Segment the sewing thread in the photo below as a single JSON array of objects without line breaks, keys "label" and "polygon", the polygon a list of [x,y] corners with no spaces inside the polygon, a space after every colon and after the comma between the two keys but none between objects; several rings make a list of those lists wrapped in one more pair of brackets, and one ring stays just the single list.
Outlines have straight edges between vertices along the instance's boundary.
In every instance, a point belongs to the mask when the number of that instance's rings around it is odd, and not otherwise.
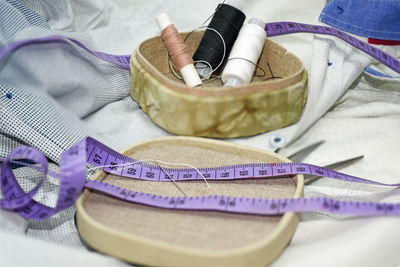
[{"label": "sewing thread", "polygon": [[170,24],[161,32],[161,36],[168,50],[171,60],[178,70],[182,69],[185,66],[189,64],[193,64],[193,61],[187,47],[184,43],[177,30],[174,25]]},{"label": "sewing thread", "polygon": [[[225,59],[224,50],[226,55],[229,53],[245,20],[245,14],[241,11],[239,6],[235,7],[233,3],[227,2],[227,4],[219,4],[214,15],[205,32],[193,57],[194,61],[204,61],[210,64],[196,64],[197,71],[201,76],[205,76],[210,73],[210,69],[207,68],[207,65],[211,65],[212,70],[216,70],[222,65],[219,63]],[[224,42],[222,42],[220,37],[215,33],[218,32],[223,38]]]},{"label": "sewing thread", "polygon": [[[135,161],[122,164],[101,165],[87,168],[88,171],[96,170],[106,168],[117,168],[121,167],[132,166],[138,163],[154,162],[158,166],[165,172],[165,174],[169,176],[171,180],[173,180],[165,170],[160,164],[161,163],[166,165],[175,166],[179,166],[184,167],[195,170],[203,180],[209,189],[211,188],[207,180],[204,176],[199,170],[198,168],[193,165],[184,163],[173,163],[160,160],[156,159],[144,159],[140,160],[135,160]],[[39,165],[35,163],[27,162],[16,160],[9,160],[9,162],[13,163],[17,166],[22,166],[29,167],[38,171],[42,171]],[[60,178],[59,174],[55,172],[48,170],[47,175],[57,178]],[[0,157],[0,163],[6,160],[4,158]]]},{"label": "sewing thread", "polygon": [[237,39],[228,58],[228,61],[222,73],[222,80],[225,86],[241,86],[250,83],[258,60],[261,54],[264,44],[266,36],[263,26],[264,26],[264,22],[258,19],[254,18],[249,21],[249,24],[244,25],[240,31]]},{"label": "sewing thread", "polygon": [[181,73],[184,80],[187,86],[192,87],[197,86],[202,84],[200,78],[195,69],[193,64],[193,60],[187,48],[177,30],[166,13],[162,13],[155,19],[161,31],[161,36],[167,48],[171,60],[176,67]]},{"label": "sewing thread", "polygon": [[[202,60],[198,60],[194,61],[195,66],[197,71],[200,76],[202,81],[210,79],[212,74],[223,64],[226,53],[226,47],[225,42],[221,34],[217,31],[215,29],[209,28],[206,26],[200,26],[193,30],[187,34],[184,40],[184,42],[196,31],[204,28],[208,30],[214,31],[219,37],[223,45],[223,53],[220,61],[216,68],[217,69],[213,69],[211,65],[206,61]],[[175,71],[171,64],[170,59],[169,62],[170,69],[174,76],[179,79],[182,80],[182,79]]]}]

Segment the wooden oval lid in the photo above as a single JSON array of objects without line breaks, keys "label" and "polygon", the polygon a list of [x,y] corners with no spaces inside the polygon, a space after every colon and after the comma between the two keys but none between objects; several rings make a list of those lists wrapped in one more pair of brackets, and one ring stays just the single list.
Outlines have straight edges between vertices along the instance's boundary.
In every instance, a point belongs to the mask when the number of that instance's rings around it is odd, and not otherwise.
[{"label": "wooden oval lid", "polygon": [[[159,266],[263,266],[277,257],[291,239],[298,222],[298,215],[289,212],[281,216],[263,216],[202,211],[182,211],[162,209],[124,202],[99,193],[86,190],[76,203],[78,229],[82,237],[90,246],[99,251],[136,264]],[[137,159],[156,159],[173,163],[183,163],[201,167],[213,167],[244,163],[275,162],[289,162],[289,160],[275,153],[225,142],[193,137],[164,137],[140,143],[125,149],[122,153]],[[178,182],[187,195],[219,195],[268,198],[299,197],[303,196],[303,176],[298,175],[293,178],[226,181],[209,181],[211,188],[210,190],[203,181]],[[183,194],[170,182],[155,182],[138,180],[107,174],[101,171],[95,174],[93,178],[131,190],[169,196],[180,196]]]}]

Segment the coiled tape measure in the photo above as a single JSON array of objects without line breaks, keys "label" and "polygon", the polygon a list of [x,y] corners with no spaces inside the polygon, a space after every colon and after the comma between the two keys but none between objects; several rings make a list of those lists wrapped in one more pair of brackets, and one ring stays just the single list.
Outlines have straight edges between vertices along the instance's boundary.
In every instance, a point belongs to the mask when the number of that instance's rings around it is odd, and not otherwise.
[{"label": "coiled tape measure", "polygon": [[[132,191],[99,181],[85,180],[86,162],[96,166],[109,166],[102,169],[109,173],[129,178],[165,182],[170,181],[169,175],[176,181],[198,180],[203,179],[199,173],[191,169],[160,168],[159,166],[146,163],[140,163],[115,151],[92,138],[87,137],[63,153],[61,157],[59,180],[60,178],[60,192],[56,206],[52,208],[35,201],[33,197],[43,183],[44,179],[34,188],[29,192],[25,193],[19,185],[12,171],[11,163],[18,159],[30,160],[40,165],[40,167],[34,167],[47,175],[47,160],[41,152],[31,147],[23,146],[14,149],[1,165],[1,189],[4,197],[0,203],[1,209],[14,210],[26,218],[39,220],[48,218],[57,212],[71,206],[85,187],[125,201],[166,209],[219,211],[223,212],[266,215],[274,215],[292,212],[322,211],[337,214],[345,214],[366,216],[400,215],[400,204],[394,203],[385,203],[340,201],[328,198],[289,198],[273,199],[219,196],[175,197],[169,197]],[[345,181],[385,186],[398,187],[400,184],[387,184],[368,180],[345,174],[309,164],[299,163],[259,163],[255,164],[243,164],[211,168],[199,168],[198,171],[208,180],[263,179],[276,179],[283,176],[302,174],[319,175]],[[116,166],[122,164],[126,166]]]},{"label": "coiled tape measure", "polygon": [[[339,214],[349,214],[363,216],[394,215],[400,215],[400,204],[384,203],[340,201],[328,198],[276,199],[248,198],[240,198],[220,196],[188,197],[165,197],[151,194],[139,193],[97,181],[85,181],[86,163],[98,166],[132,163],[136,160],[124,156],[91,138],[87,137],[63,153],[60,162],[60,174],[51,174],[47,169],[47,159],[41,152],[31,147],[24,146],[16,148],[1,164],[1,189],[4,197],[0,201],[0,208],[8,210],[14,210],[24,217],[32,219],[46,219],[58,212],[72,205],[85,187],[127,201],[161,208],[189,210],[211,210],[238,213],[265,215],[273,215],[288,212],[324,211]],[[214,168],[204,168],[198,169],[207,180],[255,179],[276,178],[283,176],[299,174],[309,174],[323,176],[341,180],[384,186],[398,187],[400,184],[385,184],[356,177],[309,164],[297,163],[244,164]],[[345,41],[378,60],[400,74],[400,63],[397,59],[382,51],[337,29],[321,26],[290,22],[265,23],[265,30],[268,37],[292,33],[304,32],[333,35]],[[194,169],[174,169],[168,168],[162,169],[158,166],[144,163],[136,163],[131,166],[119,167],[104,167],[104,171],[129,178],[166,182],[170,180],[168,175],[177,181],[203,179]],[[49,36],[34,39],[17,41],[5,45],[0,51],[0,59],[24,46],[33,44],[66,42],[74,44],[100,59],[117,65],[123,68],[129,69],[130,55],[120,56],[108,54],[91,50],[77,40],[60,36]],[[43,179],[32,190],[27,193],[20,187],[12,171],[12,159],[28,159],[40,165],[40,167],[33,167],[44,173]],[[34,200],[34,196],[42,186],[47,173],[60,178],[59,198],[54,208],[46,206]]]}]

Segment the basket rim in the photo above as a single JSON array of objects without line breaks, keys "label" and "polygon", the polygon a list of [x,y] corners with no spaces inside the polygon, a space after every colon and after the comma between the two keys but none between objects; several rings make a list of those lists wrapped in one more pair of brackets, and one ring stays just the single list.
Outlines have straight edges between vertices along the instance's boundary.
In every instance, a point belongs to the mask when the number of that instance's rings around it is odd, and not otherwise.
[{"label": "basket rim", "polygon": [[[298,70],[285,78],[277,80],[272,80],[261,82],[251,83],[247,85],[236,87],[198,87],[191,88],[182,83],[180,83],[169,78],[162,73],[154,66],[148,60],[141,52],[141,48],[145,43],[155,39],[160,39],[162,36],[154,36],[142,42],[139,46],[133,53],[130,62],[131,68],[138,64],[148,72],[152,77],[169,89],[181,93],[198,96],[232,96],[252,94],[263,91],[274,91],[286,88],[296,83],[303,82],[307,73],[303,64],[297,56],[289,52],[282,46],[271,40],[266,38],[266,40],[283,49],[284,53],[284,56],[292,57],[301,66]],[[189,34],[187,32],[182,32],[181,35]]]}]

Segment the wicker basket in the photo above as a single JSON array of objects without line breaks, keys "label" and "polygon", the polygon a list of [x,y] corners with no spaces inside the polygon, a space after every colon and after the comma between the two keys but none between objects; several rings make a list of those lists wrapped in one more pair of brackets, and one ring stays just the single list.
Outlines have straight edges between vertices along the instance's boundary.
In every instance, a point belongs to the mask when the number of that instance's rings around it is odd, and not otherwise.
[{"label": "wicker basket", "polygon": [[[282,47],[267,38],[258,65],[266,71],[264,77],[254,77],[250,85],[233,88],[223,88],[220,79],[206,81],[201,87],[189,88],[172,74],[169,67],[166,49],[159,35],[143,42],[131,57],[131,95],[136,100],[143,110],[157,125],[174,134],[181,135],[229,138],[254,135],[286,126],[296,122],[300,117],[306,101],[307,87],[307,73],[299,59]],[[201,39],[203,32],[195,32],[190,35],[186,42],[189,49],[193,54]],[[261,76],[263,73],[261,69],[257,69],[255,76]],[[264,80],[272,76],[282,78]],[[181,35],[184,39],[188,33],[182,33]]]}]

